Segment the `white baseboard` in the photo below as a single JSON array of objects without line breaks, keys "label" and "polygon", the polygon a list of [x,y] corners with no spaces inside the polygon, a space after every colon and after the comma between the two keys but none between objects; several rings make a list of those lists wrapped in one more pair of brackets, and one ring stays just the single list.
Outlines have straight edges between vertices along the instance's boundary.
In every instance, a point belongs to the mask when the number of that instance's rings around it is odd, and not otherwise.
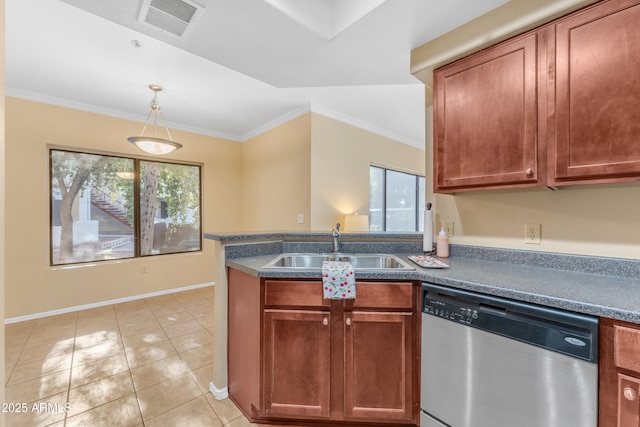
[{"label": "white baseboard", "polygon": [[166,290],[116,299],[78,306],[27,315],[4,319],[4,324],[9,324],[51,316],[105,306],[147,298],[173,293],[214,286],[214,282],[199,284]]},{"label": "white baseboard", "polygon": [[211,381],[209,389],[216,399],[217,400],[223,400],[229,397],[228,391],[228,387],[225,387],[221,389],[218,389]]}]

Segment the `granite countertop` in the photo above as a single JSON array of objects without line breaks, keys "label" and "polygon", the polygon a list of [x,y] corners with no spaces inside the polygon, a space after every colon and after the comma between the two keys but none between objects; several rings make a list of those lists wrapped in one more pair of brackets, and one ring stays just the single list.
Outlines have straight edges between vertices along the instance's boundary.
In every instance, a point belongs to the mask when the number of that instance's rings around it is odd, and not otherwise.
[{"label": "granite countertop", "polygon": [[[315,232],[301,231],[275,231],[271,232],[210,232],[204,233],[204,238],[224,242],[236,242],[262,240],[276,239],[293,241],[308,240],[331,239],[332,235],[331,231],[319,231]],[[417,232],[342,232],[343,239],[352,240],[385,240],[385,241],[402,239],[405,240],[421,240],[423,235]]]},{"label": "granite countertop", "polygon": [[[422,255],[422,233],[343,233],[343,253],[385,253],[399,256],[416,270],[356,270],[356,278],[362,280],[406,280],[426,282],[587,314],[640,323],[640,259],[612,258],[493,248],[451,245],[451,257],[443,260],[451,267],[444,269],[428,269],[420,267],[407,259],[408,255]],[[270,278],[320,278],[320,269],[285,269],[263,268],[280,253],[320,253],[331,252],[331,232],[285,232],[259,233],[205,233],[205,238],[222,242],[226,249],[226,265],[256,276]]]},{"label": "granite countertop", "polygon": [[[418,251],[411,253],[386,252],[398,256],[414,266],[416,270],[404,271],[356,270],[356,279],[399,280],[423,281],[546,306],[587,314],[640,323],[640,280],[636,270],[639,264],[634,260],[629,260],[632,268],[623,275],[601,274],[592,272],[574,271],[556,267],[477,259],[459,256],[443,259],[450,267],[445,269],[428,269],[420,267],[407,259],[409,255],[423,255]],[[276,251],[268,254],[227,259],[226,265],[259,277],[272,278],[320,278],[320,269],[285,269],[263,268],[280,253]],[[558,258],[558,265],[563,266],[562,259]],[[594,259],[587,257],[585,262]]]}]

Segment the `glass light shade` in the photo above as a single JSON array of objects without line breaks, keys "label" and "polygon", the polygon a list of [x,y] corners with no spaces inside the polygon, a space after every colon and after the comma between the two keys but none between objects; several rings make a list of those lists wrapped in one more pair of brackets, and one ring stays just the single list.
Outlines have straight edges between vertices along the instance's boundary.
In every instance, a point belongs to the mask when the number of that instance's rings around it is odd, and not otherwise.
[{"label": "glass light shade", "polygon": [[135,145],[144,151],[151,154],[158,155],[166,154],[182,147],[182,144],[161,138],[151,137],[137,136],[139,137],[129,137],[128,141]]},{"label": "glass light shade", "polygon": [[116,173],[117,176],[123,179],[131,180],[135,178],[135,172],[127,171],[121,171]]},{"label": "glass light shade", "polygon": [[349,214],[345,216],[345,220],[344,229],[345,232],[369,232],[369,219],[368,215],[361,215],[357,214]]}]

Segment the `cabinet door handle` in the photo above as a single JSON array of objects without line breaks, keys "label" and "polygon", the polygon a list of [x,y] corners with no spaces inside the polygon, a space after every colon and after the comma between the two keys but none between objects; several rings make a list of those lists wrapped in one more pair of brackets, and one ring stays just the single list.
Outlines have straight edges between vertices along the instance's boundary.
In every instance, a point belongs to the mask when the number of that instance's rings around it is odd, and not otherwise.
[{"label": "cabinet door handle", "polygon": [[533,176],[533,172],[534,173],[532,168],[527,168],[525,171],[526,176],[530,178],[531,177]]},{"label": "cabinet door handle", "polygon": [[636,400],[637,396],[637,391],[630,387],[625,387],[623,390],[623,394],[626,399],[630,401],[632,401]]},{"label": "cabinet door handle", "polygon": [[347,326],[350,326],[352,322],[351,319],[352,318],[346,318],[345,322]]},{"label": "cabinet door handle", "polygon": [[325,327],[326,326],[329,324],[328,318],[323,318],[322,323]]}]

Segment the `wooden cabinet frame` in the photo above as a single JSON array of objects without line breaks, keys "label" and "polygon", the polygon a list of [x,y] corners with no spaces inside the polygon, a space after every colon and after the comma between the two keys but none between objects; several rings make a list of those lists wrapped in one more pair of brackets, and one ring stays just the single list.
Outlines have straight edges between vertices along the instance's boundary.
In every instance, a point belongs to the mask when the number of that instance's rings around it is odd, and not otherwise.
[{"label": "wooden cabinet frame", "polygon": [[548,64],[551,47],[548,42],[551,34],[548,29],[528,33],[477,53],[434,71],[434,182],[435,192],[444,193],[487,188],[498,188],[543,185],[546,181],[546,95]]},{"label": "wooden cabinet frame", "polygon": [[476,190],[541,186],[554,187],[578,184],[640,181],[640,36],[640,0],[603,0],[530,31],[444,66],[434,71],[434,191],[439,194]]},{"label": "wooden cabinet frame", "polygon": [[606,318],[600,318],[599,327],[599,427],[640,427],[640,325]]},{"label": "wooden cabinet frame", "polygon": [[640,173],[640,68],[640,4],[637,0],[614,0],[597,4],[563,19],[556,25],[555,104],[555,137],[550,147],[550,160],[554,166],[550,179],[552,186],[569,183],[637,180]]},{"label": "wooden cabinet frame", "polygon": [[[321,280],[263,279],[229,268],[229,358],[229,395],[251,421],[263,424],[329,426],[417,426],[419,417],[420,286],[411,282],[358,282],[358,297],[354,300],[326,300],[322,298],[322,284]],[[285,379],[292,374],[291,381]]]}]

